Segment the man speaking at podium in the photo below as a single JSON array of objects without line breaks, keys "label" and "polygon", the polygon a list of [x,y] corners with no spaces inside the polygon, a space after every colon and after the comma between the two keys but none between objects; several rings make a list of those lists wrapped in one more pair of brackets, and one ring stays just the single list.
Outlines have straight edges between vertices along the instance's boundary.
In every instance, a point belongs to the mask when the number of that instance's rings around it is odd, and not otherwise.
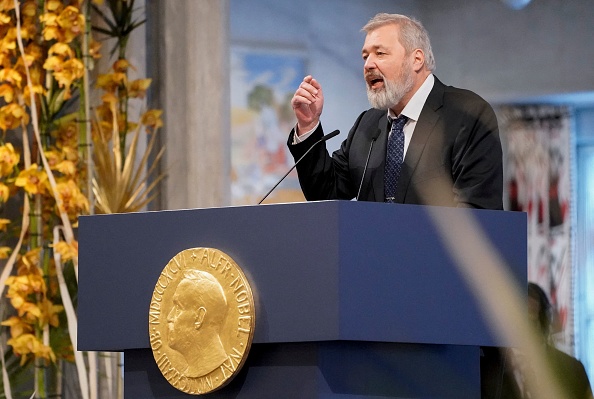
[{"label": "man speaking at podium", "polygon": [[[324,134],[320,121],[324,102],[322,86],[314,77],[306,76],[290,101],[298,122],[288,138],[288,146],[296,161],[300,185],[307,200],[354,199],[368,201],[493,209],[502,209],[503,174],[502,169],[502,152],[496,117],[490,105],[474,92],[445,85],[434,76],[435,63],[427,31],[418,21],[399,14],[377,14],[362,28],[367,35],[362,50],[368,98],[372,108],[359,115],[344,142],[330,157],[323,140]],[[514,388],[502,374],[504,367],[497,348],[484,348],[481,363],[481,398],[514,398]]]},{"label": "man speaking at podium", "polygon": [[[297,165],[300,185],[307,200],[352,199],[370,201],[497,209],[502,209],[502,153],[496,117],[489,104],[473,92],[445,85],[434,76],[435,63],[427,31],[418,21],[399,14],[378,14],[362,28],[367,33],[362,51],[368,98],[373,108],[363,112],[356,120],[346,139],[330,157],[324,144],[315,146]],[[288,139],[289,150],[297,161],[324,135],[320,120],[324,103],[323,87],[315,78],[307,75],[296,91],[291,102],[297,122]]]}]

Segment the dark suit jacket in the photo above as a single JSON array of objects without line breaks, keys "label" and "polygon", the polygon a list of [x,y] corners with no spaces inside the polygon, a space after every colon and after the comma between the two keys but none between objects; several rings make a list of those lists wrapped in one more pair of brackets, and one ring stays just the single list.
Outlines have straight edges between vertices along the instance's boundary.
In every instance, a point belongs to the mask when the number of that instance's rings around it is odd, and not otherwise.
[{"label": "dark suit jacket", "polygon": [[[436,78],[434,86],[426,101],[416,126],[404,160],[395,201],[399,203],[502,209],[502,152],[496,117],[490,105],[475,93],[445,85]],[[389,124],[386,111],[370,109],[360,115],[339,149],[330,157],[323,142],[315,148],[297,165],[300,184],[307,200],[354,199],[362,182],[359,200],[384,202],[384,187],[383,180]],[[317,130],[301,143],[293,145],[294,130],[290,134],[288,144],[293,157],[298,160],[324,134],[321,123]],[[373,137],[376,137],[365,176],[362,176]]]},{"label": "dark suit jacket", "polygon": [[568,355],[552,346],[547,346],[547,356],[555,376],[560,387],[566,395],[565,399],[589,399],[593,397],[591,388],[587,374],[583,365],[580,361]]}]

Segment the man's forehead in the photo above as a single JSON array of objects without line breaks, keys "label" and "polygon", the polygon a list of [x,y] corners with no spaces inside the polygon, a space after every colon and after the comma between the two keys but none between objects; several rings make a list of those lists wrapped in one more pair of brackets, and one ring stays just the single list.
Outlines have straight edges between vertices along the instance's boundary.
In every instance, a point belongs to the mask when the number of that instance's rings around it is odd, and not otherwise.
[{"label": "man's forehead", "polygon": [[388,46],[392,43],[398,43],[399,31],[398,27],[393,24],[388,24],[368,32],[365,38],[363,47],[371,47]]}]

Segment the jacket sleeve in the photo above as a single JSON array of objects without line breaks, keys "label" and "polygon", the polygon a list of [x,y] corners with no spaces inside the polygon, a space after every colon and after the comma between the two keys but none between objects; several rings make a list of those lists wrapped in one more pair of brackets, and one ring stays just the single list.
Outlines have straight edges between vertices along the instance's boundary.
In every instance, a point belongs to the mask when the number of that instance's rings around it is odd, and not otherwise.
[{"label": "jacket sleeve", "polygon": [[[355,131],[364,113],[362,113],[349,133],[347,139],[343,141],[339,149],[330,156],[327,150],[326,142],[318,144],[296,165],[300,184],[305,197],[308,201],[342,199],[350,200],[356,195],[349,169],[349,151]],[[323,137],[323,129],[321,124],[305,141],[293,145],[294,129],[290,133],[288,140],[288,147],[296,162],[305,154],[310,147]]]},{"label": "jacket sleeve", "polygon": [[466,109],[474,116],[460,130],[454,143],[452,155],[452,175],[454,187],[454,193],[459,207],[469,207],[487,209],[503,209],[503,181],[502,150],[496,116],[489,104],[480,99]]}]

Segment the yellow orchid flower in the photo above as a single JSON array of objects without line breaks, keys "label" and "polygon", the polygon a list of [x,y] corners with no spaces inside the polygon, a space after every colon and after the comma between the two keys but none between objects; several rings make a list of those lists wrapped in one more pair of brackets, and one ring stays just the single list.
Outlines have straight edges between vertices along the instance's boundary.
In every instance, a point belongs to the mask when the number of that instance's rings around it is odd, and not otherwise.
[{"label": "yellow orchid flower", "polygon": [[0,41],[0,52],[3,53],[10,53],[14,50],[16,49],[16,28],[10,28],[5,34],[3,38]]},{"label": "yellow orchid flower", "polygon": [[11,276],[7,278],[5,284],[9,287],[7,292],[6,297],[10,299],[12,306],[19,311],[19,316],[21,316],[27,312],[34,316],[38,312],[29,306],[26,298],[30,295],[36,293],[40,293],[45,294],[46,290],[45,280],[44,280],[43,276],[32,274],[30,275],[25,275]]},{"label": "yellow orchid flower", "polygon": [[44,325],[48,324],[54,327],[59,327],[59,318],[58,314],[64,310],[63,306],[54,304],[48,299],[45,297],[40,306],[41,313],[39,319],[40,325],[44,326]]},{"label": "yellow orchid flower", "polygon": [[64,160],[56,165],[55,169],[61,173],[65,175],[71,176],[75,174],[77,172],[75,163],[71,161],[67,160]]},{"label": "yellow orchid flower", "polygon": [[26,322],[22,318],[15,316],[11,316],[10,318],[0,323],[1,325],[10,327],[11,338],[16,338],[24,334],[33,332],[33,328],[31,324]]},{"label": "yellow orchid flower", "polygon": [[[43,50],[40,46],[33,42],[32,42],[27,45],[25,49],[25,53],[33,57],[34,60],[41,60],[44,55]],[[37,82],[39,81],[38,79]]]},{"label": "yellow orchid flower", "polygon": [[84,73],[84,64],[78,59],[72,58],[62,64],[60,70],[54,70],[53,75],[58,82],[60,87],[64,87],[69,88],[72,83],[76,80],[82,78]]},{"label": "yellow orchid flower", "polygon": [[39,21],[47,27],[57,27],[57,21],[58,15],[52,12],[48,12],[43,14],[39,17]]},{"label": "yellow orchid flower", "polygon": [[5,84],[0,85],[0,97],[4,97],[4,101],[7,103],[11,103],[13,101],[14,97],[14,91],[13,86],[7,83],[3,83]]},{"label": "yellow orchid flower", "polygon": [[25,62],[27,66],[27,67],[31,67],[35,61],[35,59],[32,55],[26,54],[25,53],[24,58]]},{"label": "yellow orchid flower", "polygon": [[41,310],[37,304],[30,302],[26,301],[20,305],[17,309],[19,317],[24,317],[28,321],[34,322],[38,320],[42,315]]},{"label": "yellow orchid flower", "polygon": [[21,28],[21,37],[25,40],[31,40],[35,38],[37,34],[38,30],[38,29],[35,18],[27,17],[28,18],[23,18]]},{"label": "yellow orchid flower", "polygon": [[12,251],[12,247],[2,246],[0,248],[0,259],[7,259]]},{"label": "yellow orchid flower", "polygon": [[32,334],[23,334],[16,338],[12,338],[7,341],[8,345],[12,346],[14,353],[22,356],[20,365],[24,365],[27,361],[28,355],[32,355],[36,358],[42,358],[55,363],[56,358],[51,347],[45,345],[37,338]]},{"label": "yellow orchid flower", "polygon": [[0,24],[4,24],[5,25],[10,23],[11,22],[11,18],[8,14],[1,12],[0,13]]},{"label": "yellow orchid flower", "polygon": [[150,85],[153,79],[138,79],[131,82],[128,87],[128,96],[131,98],[145,98],[146,92]]},{"label": "yellow orchid flower", "polygon": [[131,66],[131,64],[125,59],[118,59],[118,60],[114,62],[113,66],[112,66],[115,73],[121,73],[125,74],[127,71]]},{"label": "yellow orchid flower", "polygon": [[60,40],[63,36],[63,35],[60,29],[56,26],[48,25],[50,26],[45,26],[42,32],[43,38],[45,41]]},{"label": "yellow orchid flower", "polygon": [[27,124],[29,123],[29,116],[25,109],[18,104],[14,103],[10,103],[0,108],[0,129],[5,131],[15,129],[22,123]]},{"label": "yellow orchid flower", "polygon": [[38,164],[33,164],[28,168],[20,172],[15,181],[15,185],[19,187],[23,187],[26,192],[30,194],[38,194],[43,192],[45,187],[44,183],[45,183],[48,178],[44,170],[38,170]]},{"label": "yellow orchid flower", "polygon": [[9,11],[13,9],[14,9],[14,1],[12,0],[0,0],[0,11]]},{"label": "yellow orchid flower", "polygon": [[[19,88],[21,88],[21,84],[23,80],[23,78],[21,74],[16,70],[11,68],[2,68],[4,69],[0,69],[0,82],[7,82]],[[1,49],[0,49],[1,52],[3,50]]]},{"label": "yellow orchid flower", "polygon": [[120,84],[126,84],[126,75],[123,73],[110,73],[108,74],[100,74],[97,79],[96,87],[100,88],[108,92],[115,92],[117,88]]},{"label": "yellow orchid flower", "polygon": [[63,30],[65,42],[69,43],[75,38],[84,32],[85,20],[84,14],[80,13],[78,8],[71,6],[67,6],[60,14],[57,19],[57,23]]},{"label": "yellow orchid flower", "polygon": [[31,81],[33,85],[39,85],[43,83],[42,80],[45,80],[45,74],[43,70],[39,65],[36,65],[31,68],[30,69],[30,75]]},{"label": "yellow orchid flower", "polygon": [[[24,90],[23,92],[23,96],[28,107],[29,105],[30,107],[30,89],[28,85],[27,85]],[[36,94],[44,94],[46,91],[42,85],[32,85],[33,93]]]},{"label": "yellow orchid flower", "polygon": [[91,41],[89,45],[89,55],[91,55],[94,59],[98,59],[102,57],[100,51],[102,44],[101,42],[91,39]]},{"label": "yellow orchid flower", "polygon": [[[12,62],[12,58],[11,54],[4,52],[0,51],[0,65],[8,65]],[[1,47],[1,43],[0,41],[0,45]]]},{"label": "yellow orchid flower", "polygon": [[63,58],[59,56],[49,56],[44,63],[43,66],[44,69],[50,71],[59,71],[62,69],[64,62]]},{"label": "yellow orchid flower", "polygon": [[20,295],[12,294],[11,295],[11,290],[9,287],[8,293],[7,291],[6,297],[10,299],[11,304],[15,309],[19,309],[26,302],[24,297]]},{"label": "yellow orchid flower", "polygon": [[76,148],[78,144],[78,127],[76,121],[70,121],[59,124],[56,130],[52,131],[52,135],[56,140],[56,146],[62,150],[63,159],[75,160],[77,158],[71,158],[68,150],[63,148],[66,147]]},{"label": "yellow orchid flower", "polygon": [[55,251],[59,253],[63,262],[69,261],[78,257],[78,242],[74,240],[70,243],[64,241],[60,241],[55,244],[51,245]]},{"label": "yellow orchid flower", "polygon": [[42,248],[38,247],[28,251],[22,255],[18,259],[18,269],[17,271],[19,275],[29,275],[31,274],[42,275],[41,269],[38,266],[40,259],[41,249]]},{"label": "yellow orchid flower", "polygon": [[55,170],[57,165],[63,160],[63,158],[62,154],[54,150],[43,151],[50,167],[50,169]]},{"label": "yellow orchid flower", "polygon": [[53,45],[49,48],[48,53],[50,55],[57,55],[63,57],[72,58],[75,56],[74,51],[68,44],[58,42]]},{"label": "yellow orchid flower", "polygon": [[5,177],[10,175],[13,173],[15,166],[17,166],[20,160],[20,156],[15,150],[11,143],[7,143],[0,146],[0,177]]},{"label": "yellow orchid flower", "polygon": [[47,289],[45,279],[43,275],[39,274],[29,274],[27,276],[29,280],[29,284],[34,293],[41,293],[45,294]]},{"label": "yellow orchid flower", "polygon": [[65,151],[59,152],[53,150],[43,152],[46,153],[45,154],[51,169],[56,170],[66,175],[74,175],[76,172],[76,167],[75,163],[71,160],[65,160]]},{"label": "yellow orchid flower", "polygon": [[4,203],[7,201],[10,195],[10,188],[6,185],[5,184],[0,182],[0,201]]},{"label": "yellow orchid flower", "polygon": [[60,0],[49,0],[46,2],[46,6],[48,10],[54,12],[63,9],[63,2]]},{"label": "yellow orchid flower", "polygon": [[72,180],[67,180],[69,181],[57,183],[56,188],[62,202],[60,211],[64,211],[69,215],[74,217],[89,210],[89,204],[88,200],[81,192],[77,184]]},{"label": "yellow orchid flower", "polygon": [[7,227],[10,223],[11,222],[10,219],[0,218],[0,231],[6,231],[7,229]]},{"label": "yellow orchid flower", "polygon": [[[10,279],[10,288],[16,290],[13,292],[22,296],[26,296],[33,293],[46,293],[46,286],[44,278],[41,274],[33,273],[31,274],[26,274],[14,276],[10,276],[7,280],[6,284],[9,285],[9,281]],[[13,278],[11,281],[11,277]]]},{"label": "yellow orchid flower", "polygon": [[62,153],[63,154],[65,159],[71,161],[76,162],[78,159],[78,151],[73,147],[68,145],[64,145],[61,149]]},{"label": "yellow orchid flower", "polygon": [[26,1],[21,7],[21,14],[25,17],[30,17],[28,18],[34,17],[37,13],[37,5],[34,1],[30,0],[32,1]]},{"label": "yellow orchid flower", "polygon": [[146,112],[141,116],[141,123],[145,126],[149,128],[158,128],[163,126],[163,122],[161,116],[163,111],[154,109]]}]

